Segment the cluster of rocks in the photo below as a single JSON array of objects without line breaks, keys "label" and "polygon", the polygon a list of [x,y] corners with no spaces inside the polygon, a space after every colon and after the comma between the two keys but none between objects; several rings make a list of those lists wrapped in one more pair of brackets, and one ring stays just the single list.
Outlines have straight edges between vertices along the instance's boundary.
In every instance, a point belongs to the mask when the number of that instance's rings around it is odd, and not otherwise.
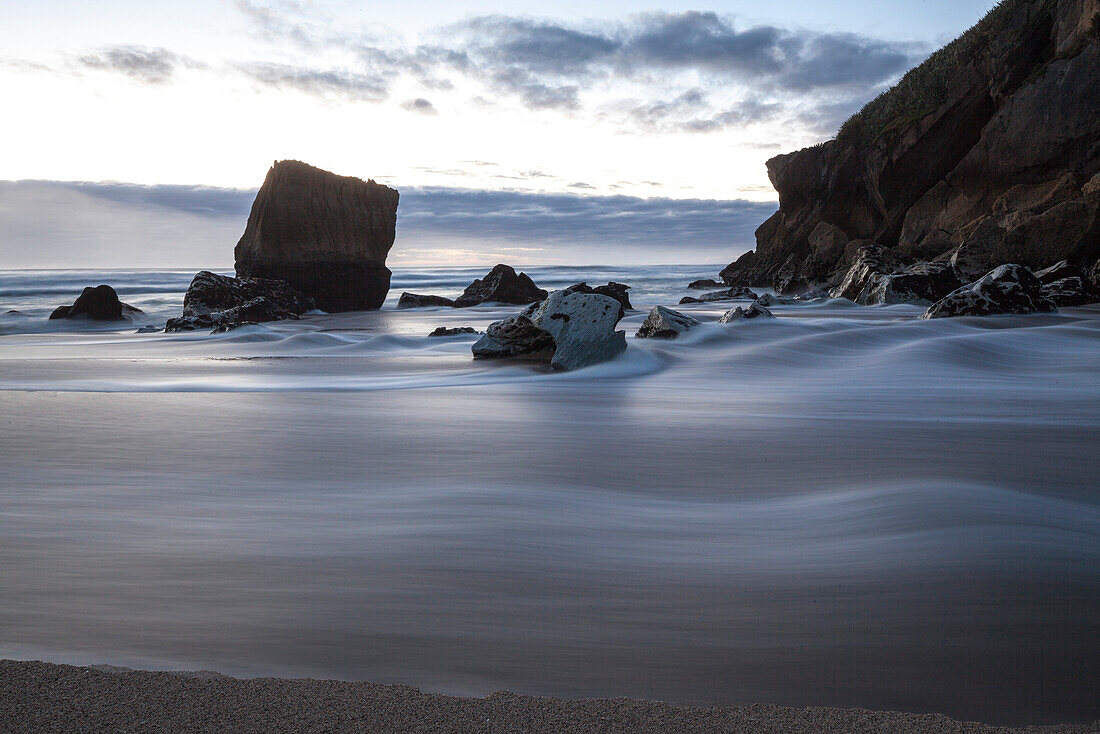
[{"label": "cluster of rocks", "polygon": [[537,286],[526,273],[517,273],[513,267],[503,264],[496,264],[486,276],[471,283],[458,298],[453,300],[441,296],[420,294],[405,292],[399,297],[398,308],[437,307],[450,307],[463,308],[488,303],[523,305],[541,301],[547,297],[548,293]]},{"label": "cluster of rocks", "polygon": [[73,304],[58,306],[50,315],[49,320],[62,319],[104,321],[132,321],[132,317],[143,313],[139,308],[121,302],[114,288],[104,283],[94,287],[85,287]]},{"label": "cluster of rocks", "polygon": [[972,30],[905,76],[904,83],[874,100],[844,126],[833,141],[768,160],[768,174],[779,195],[779,210],[756,230],[756,247],[725,268],[719,276],[729,286],[771,286],[778,295],[789,296],[825,288],[833,295],[864,303],[923,301],[933,304],[958,289],[974,284],[1002,265],[1015,264],[1037,273],[1060,261],[1080,267],[1082,280],[1047,289],[1047,297],[1063,304],[1079,303],[1100,285],[1100,113],[1100,15],[1096,3],[1055,0],[1016,0],[1002,4]]},{"label": "cluster of rocks", "polygon": [[[635,335],[638,338],[661,339],[673,339],[703,323],[691,316],[663,306],[654,306]],[[727,311],[719,318],[719,323],[724,324],[759,318],[774,318],[773,314],[757,300],[746,307],[738,306]]]},{"label": "cluster of rocks", "polygon": [[542,301],[511,317],[490,324],[486,333],[471,348],[475,359],[510,358],[542,362],[557,370],[573,370],[613,358],[626,350],[625,332],[614,330],[622,315],[622,304],[610,296],[570,289],[563,289],[551,293]]},{"label": "cluster of rocks", "polygon": [[165,329],[168,333],[206,329],[222,332],[244,325],[281,320],[298,319],[301,314],[315,308],[314,301],[282,280],[255,278],[239,278],[221,275],[208,271],[200,271],[193,279],[185,295],[182,316],[168,320]]}]

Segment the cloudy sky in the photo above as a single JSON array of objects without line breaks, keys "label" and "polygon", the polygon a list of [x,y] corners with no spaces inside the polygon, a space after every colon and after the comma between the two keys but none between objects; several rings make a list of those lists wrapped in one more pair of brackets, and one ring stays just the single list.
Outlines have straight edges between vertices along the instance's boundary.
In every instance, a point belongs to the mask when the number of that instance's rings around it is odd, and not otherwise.
[{"label": "cloudy sky", "polygon": [[254,191],[274,159],[297,158],[339,173],[374,178],[403,191],[395,263],[477,263],[514,254],[515,262],[723,262],[752,245],[752,231],[775,207],[764,165],[768,157],[830,138],[841,121],[931,51],[971,25],[992,5],[992,0],[725,0],[657,0],[650,6],[619,0],[476,1],[202,0],[174,4],[139,1],[0,0],[0,75],[7,111],[1,124],[5,140],[0,191],[0,267],[214,266],[228,263]]}]

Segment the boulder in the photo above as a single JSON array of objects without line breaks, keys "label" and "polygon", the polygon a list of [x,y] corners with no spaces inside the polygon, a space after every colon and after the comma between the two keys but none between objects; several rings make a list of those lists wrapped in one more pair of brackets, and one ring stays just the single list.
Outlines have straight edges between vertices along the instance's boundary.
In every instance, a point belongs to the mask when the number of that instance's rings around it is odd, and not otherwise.
[{"label": "boulder", "polygon": [[758,295],[747,287],[732,287],[725,290],[706,293],[698,297],[686,296],[679,301],[680,305],[695,303],[702,303],[726,300],[736,300],[740,299],[753,300],[757,299]]},{"label": "boulder", "polygon": [[687,289],[722,288],[727,284],[711,279],[699,279],[688,284]]},{"label": "boulder", "polygon": [[929,305],[941,299],[962,285],[950,263],[943,261],[917,263],[906,268],[899,273],[879,276],[877,282],[866,287],[857,299],[859,303],[866,305],[904,303],[921,303]]},{"label": "boulder", "polygon": [[1087,280],[1086,275],[1082,269],[1066,260],[1062,260],[1057,263],[1049,267],[1034,272],[1034,275],[1044,284],[1049,284],[1067,278],[1075,277]]},{"label": "boulder", "polygon": [[245,304],[257,298],[262,298],[281,309],[297,314],[312,310],[315,306],[314,301],[282,280],[258,278],[238,278],[221,275],[208,271],[200,271],[194,277],[184,297],[183,316],[196,316],[228,310]]},{"label": "boulder", "polygon": [[554,353],[556,345],[552,336],[536,326],[527,314],[518,314],[505,319],[491,323],[486,332],[472,347],[472,352],[475,359],[493,358],[512,358],[544,362],[549,362]]},{"label": "boulder", "polygon": [[256,197],[243,235],[234,250],[236,273],[240,278],[265,278],[282,280],[314,300],[319,308],[331,312],[378,309],[389,291],[390,272],[384,263],[394,241],[399,194],[396,190],[369,180],[333,174],[296,160],[275,161]]},{"label": "boulder", "polygon": [[650,312],[640,328],[634,335],[638,338],[651,338],[668,339],[675,338],[684,332],[699,325],[701,322],[690,316],[662,306],[655,306]]},{"label": "boulder", "polygon": [[451,327],[439,326],[428,335],[430,337],[446,337],[462,335],[475,334],[481,333],[472,327],[467,326],[457,327]]},{"label": "boulder", "polygon": [[828,291],[828,295],[835,298],[846,298],[856,302],[865,289],[873,289],[878,283],[882,276],[897,272],[902,268],[902,263],[896,254],[888,248],[867,241],[858,248],[853,262],[839,283]]},{"label": "boulder", "polygon": [[1042,285],[1042,295],[1059,307],[1083,305],[1100,301],[1100,296],[1087,280],[1080,276],[1071,276]]},{"label": "boulder", "polygon": [[442,306],[451,307],[455,305],[455,301],[441,296],[415,294],[407,292],[403,292],[400,297],[397,307],[400,309],[435,306]]},{"label": "boulder", "polygon": [[483,278],[474,281],[454,303],[455,307],[467,307],[489,302],[524,305],[543,300],[547,297],[547,292],[537,287],[525,273],[517,273],[512,267],[499,263]]},{"label": "boulder", "polygon": [[564,290],[573,292],[592,293],[600,295],[604,295],[615,299],[619,302],[624,312],[620,314],[620,319],[625,314],[625,310],[631,310],[632,308],[627,291],[631,286],[611,281],[604,285],[593,287],[588,286],[585,282],[577,283]]},{"label": "boulder", "polygon": [[212,328],[214,333],[228,331],[240,326],[282,320],[297,320],[299,315],[284,308],[279,304],[265,297],[261,296],[234,307],[220,311],[197,314],[169,319],[165,327],[164,332],[178,332]]},{"label": "boulder", "polygon": [[1017,264],[1006,264],[996,268],[977,280],[954,291],[928,308],[921,318],[927,319],[960,316],[978,316],[998,314],[1019,314],[1056,311],[1056,305],[1043,295],[1041,282],[1026,268]]},{"label": "boulder", "polygon": [[756,301],[745,308],[738,306],[724,313],[718,322],[724,324],[747,319],[762,318],[770,319],[775,317],[766,307],[762,306]]},{"label": "boulder", "polygon": [[61,319],[107,321],[130,321],[133,315],[143,313],[140,309],[121,302],[115,290],[109,285],[102,284],[95,287],[86,287],[71,306],[60,306],[51,313],[49,320]]},{"label": "boulder", "polygon": [[522,313],[490,325],[485,335],[472,346],[474,358],[514,357],[529,360],[548,361],[552,369],[571,370],[612,359],[626,349],[625,333],[615,330],[621,308],[619,302],[607,296],[560,289],[552,293],[542,302],[527,309]]}]

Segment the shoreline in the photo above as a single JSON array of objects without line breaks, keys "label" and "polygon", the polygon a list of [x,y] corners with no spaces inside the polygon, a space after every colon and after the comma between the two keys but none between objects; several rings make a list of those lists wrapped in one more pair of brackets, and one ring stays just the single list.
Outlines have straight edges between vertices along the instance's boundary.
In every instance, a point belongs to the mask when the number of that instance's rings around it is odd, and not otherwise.
[{"label": "shoreline", "polygon": [[267,678],[239,679],[212,672],[153,672],[106,666],[81,667],[37,661],[0,660],[0,730],[13,734],[24,732],[329,732],[559,732],[563,733],[676,732],[680,734],[744,731],[780,734],[820,732],[1006,734],[1043,732],[1069,734],[1100,731],[1100,722],[1014,728],[954,720],[944,715],[815,707],[791,707],[769,704],[714,706],[679,706],[658,701],[625,698],[572,700],[497,692],[480,699],[427,693],[406,685],[331,680]]}]

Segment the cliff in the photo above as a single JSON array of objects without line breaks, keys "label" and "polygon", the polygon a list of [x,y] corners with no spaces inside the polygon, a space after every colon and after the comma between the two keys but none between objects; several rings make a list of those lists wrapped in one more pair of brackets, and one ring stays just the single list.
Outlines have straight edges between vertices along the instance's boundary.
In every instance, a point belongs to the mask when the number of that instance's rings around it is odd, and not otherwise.
[{"label": "cliff", "polygon": [[318,307],[329,312],[379,308],[388,293],[391,273],[384,263],[394,241],[399,192],[370,180],[341,176],[289,159],[274,163],[255,199],[246,228],[234,251],[237,277],[281,279],[316,301]]},{"label": "cliff", "polygon": [[730,285],[771,285],[782,293],[795,293],[838,282],[863,247],[875,244],[888,248],[902,261],[962,259],[978,270],[1010,262],[1036,269],[1064,259],[1090,269],[1100,253],[1100,0],[1004,0],[973,28],[905,75],[900,82],[846,122],[833,141],[768,160],[768,175],[779,194],[780,209],[756,230],[757,248],[723,270],[721,276]]}]

